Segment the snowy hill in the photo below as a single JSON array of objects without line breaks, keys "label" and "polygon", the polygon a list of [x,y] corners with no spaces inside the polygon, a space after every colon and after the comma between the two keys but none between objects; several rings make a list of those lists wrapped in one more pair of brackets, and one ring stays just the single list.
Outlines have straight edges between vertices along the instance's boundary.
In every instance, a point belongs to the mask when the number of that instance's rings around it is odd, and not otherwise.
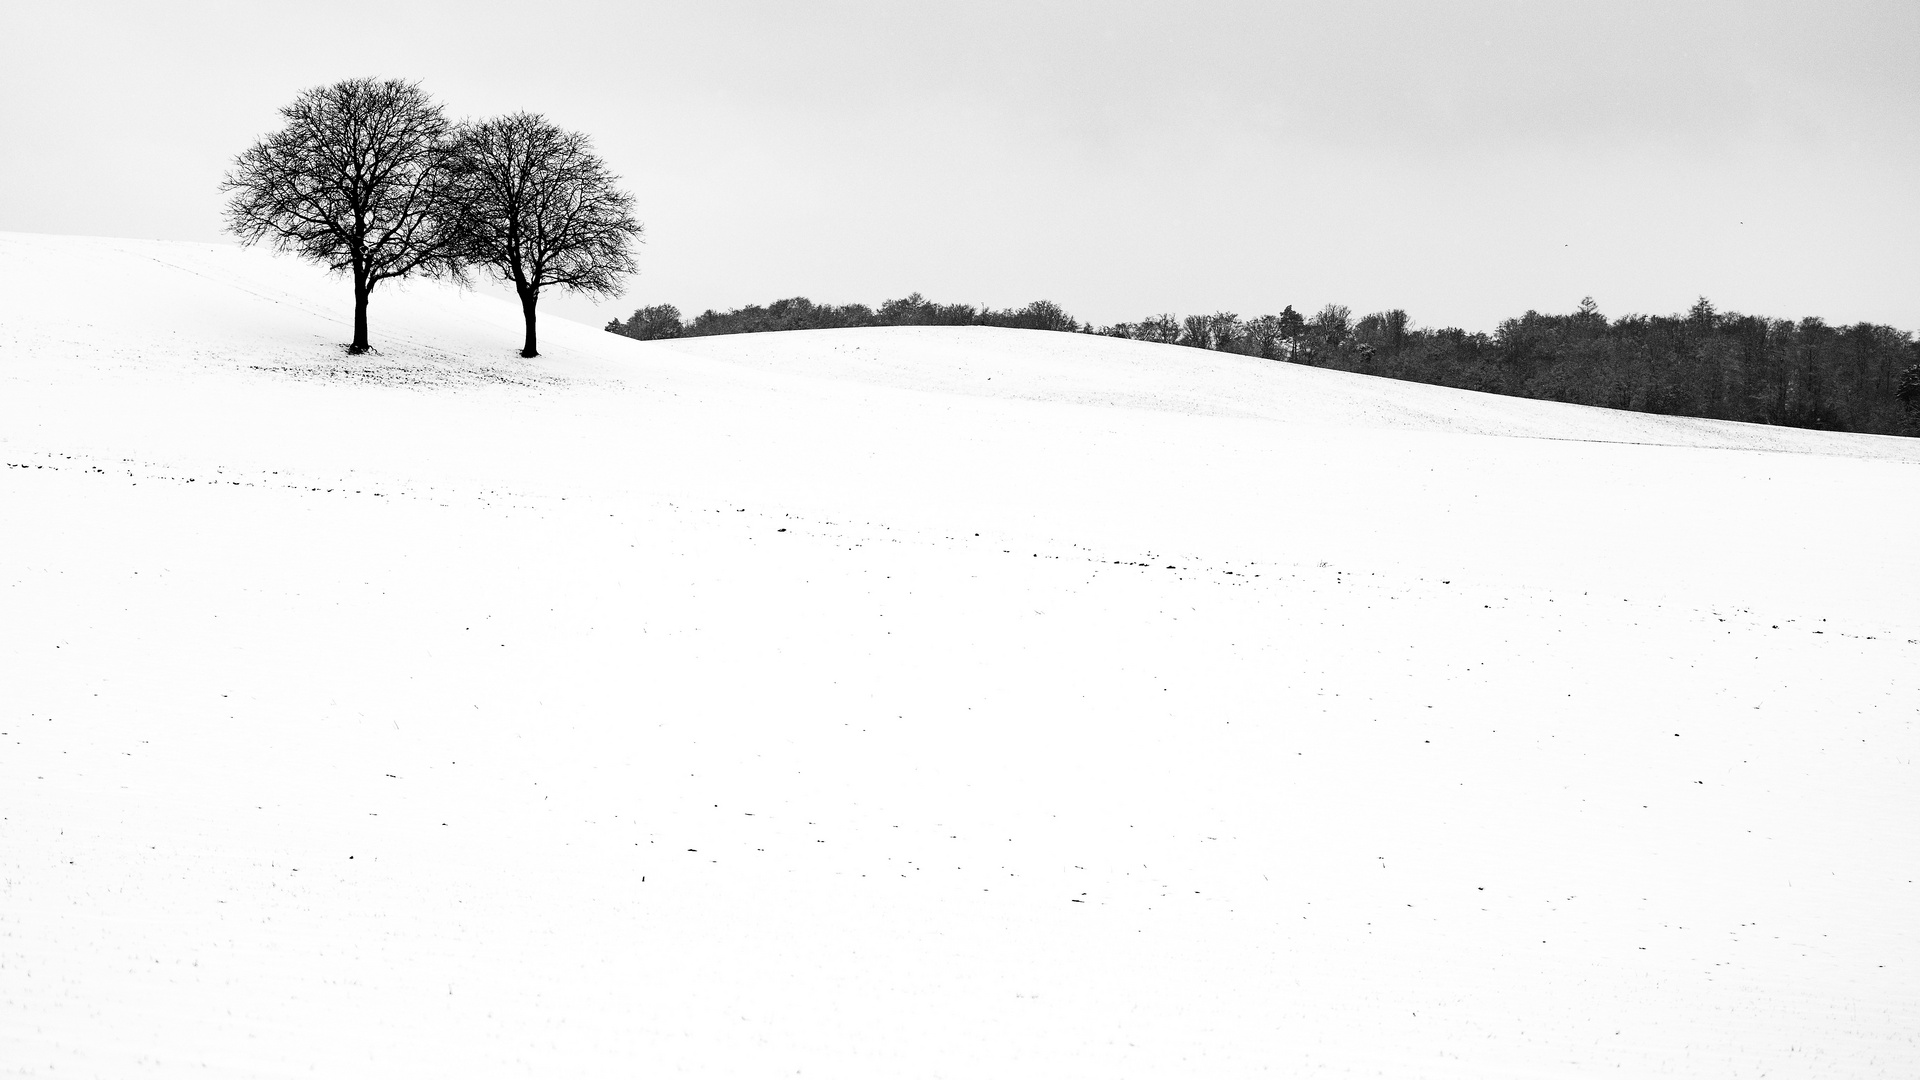
[{"label": "snowy hill", "polygon": [[345,285],[291,259],[215,246],[0,233],[0,688],[0,1058],[14,1075],[276,1075],[1385,1076],[1912,1076],[1920,1066],[1915,670],[1920,670],[1920,442],[1648,416],[1516,400],[1133,342],[982,328],[831,331],[642,343],[548,318],[542,359],[521,361],[512,306],[431,282],[381,288],[371,307],[377,357],[344,357]]}]

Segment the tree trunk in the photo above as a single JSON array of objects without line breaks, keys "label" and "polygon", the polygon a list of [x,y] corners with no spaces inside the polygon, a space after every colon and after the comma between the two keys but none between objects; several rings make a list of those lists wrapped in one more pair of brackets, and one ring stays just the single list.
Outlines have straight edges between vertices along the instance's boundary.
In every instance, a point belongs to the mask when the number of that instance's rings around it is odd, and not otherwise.
[{"label": "tree trunk", "polygon": [[354,272],[354,315],[353,340],[348,350],[350,355],[360,355],[370,351],[367,311],[371,285],[364,270],[356,268]]},{"label": "tree trunk", "polygon": [[523,349],[520,355],[524,358],[538,357],[536,327],[536,307],[538,295],[538,287],[526,286],[519,286],[517,290],[521,301],[525,326],[525,337]]}]

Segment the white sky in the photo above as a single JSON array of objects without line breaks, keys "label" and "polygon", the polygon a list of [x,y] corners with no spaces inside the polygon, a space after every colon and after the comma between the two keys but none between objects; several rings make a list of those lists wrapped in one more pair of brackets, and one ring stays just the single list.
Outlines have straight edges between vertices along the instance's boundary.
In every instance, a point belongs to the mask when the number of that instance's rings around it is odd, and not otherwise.
[{"label": "white sky", "polygon": [[658,301],[694,310],[795,296],[873,303],[917,289],[938,299],[1008,306],[1044,296],[1101,323],[1166,311],[1406,307],[1419,324],[1484,328],[1528,308],[1565,311],[1591,293],[1608,313],[1679,311],[1703,293],[1727,309],[1920,326],[1920,5],[1883,3],[1214,3],[548,2],[264,4],[194,0],[176,3],[6,4],[0,21],[0,229],[218,241],[219,179],[232,156],[278,121],[274,110],[306,86],[356,75],[419,77],[459,117],[527,108],[589,133],[635,193],[649,231],[641,275],[618,304],[547,304],[547,310],[595,320]]}]

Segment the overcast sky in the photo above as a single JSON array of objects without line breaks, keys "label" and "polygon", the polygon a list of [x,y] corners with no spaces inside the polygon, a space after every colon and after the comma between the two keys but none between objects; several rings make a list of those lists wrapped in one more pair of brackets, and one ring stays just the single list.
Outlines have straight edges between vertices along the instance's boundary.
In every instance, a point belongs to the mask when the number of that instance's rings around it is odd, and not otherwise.
[{"label": "overcast sky", "polygon": [[588,134],[635,194],[648,235],[639,276],[619,303],[554,305],[554,312],[600,320],[643,303],[674,302],[687,312],[791,296],[872,303],[917,290],[937,299],[1010,306],[1043,296],[1100,323],[1165,312],[1407,308],[1417,324],[1485,329],[1528,308],[1566,312],[1591,293],[1607,314],[1680,311],[1703,293],[1726,309],[1920,326],[1920,3],[1528,2],[1149,3],[1145,2],[521,2],[22,2],[0,11],[0,230],[221,241],[219,180],[235,153],[278,124],[277,109],[305,87],[358,75],[417,77],[459,118],[528,108]]}]

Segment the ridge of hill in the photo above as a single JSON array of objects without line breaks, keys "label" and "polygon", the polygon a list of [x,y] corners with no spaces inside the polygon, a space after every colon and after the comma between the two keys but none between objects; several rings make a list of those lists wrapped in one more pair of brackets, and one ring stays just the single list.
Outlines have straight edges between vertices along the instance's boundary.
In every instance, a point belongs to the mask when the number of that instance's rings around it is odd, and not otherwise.
[{"label": "ridge of hill", "polygon": [[308,378],[459,383],[604,378],[639,357],[694,356],[769,372],[939,393],[1328,425],[1588,441],[1768,450],[1920,462],[1920,441],[1638,413],[1503,396],[1122,339],[980,327],[909,327],[789,332],[637,343],[550,316],[545,323],[559,336],[539,364],[516,364],[499,342],[509,340],[517,311],[492,296],[429,280],[390,284],[376,297],[381,352],[371,360],[328,355],[339,333],[342,282],[295,260],[233,246],[0,233],[0,259],[15,300],[8,321],[14,332],[88,327],[91,351],[120,353],[186,336],[201,356],[223,344],[245,349],[256,366],[279,364]]}]

